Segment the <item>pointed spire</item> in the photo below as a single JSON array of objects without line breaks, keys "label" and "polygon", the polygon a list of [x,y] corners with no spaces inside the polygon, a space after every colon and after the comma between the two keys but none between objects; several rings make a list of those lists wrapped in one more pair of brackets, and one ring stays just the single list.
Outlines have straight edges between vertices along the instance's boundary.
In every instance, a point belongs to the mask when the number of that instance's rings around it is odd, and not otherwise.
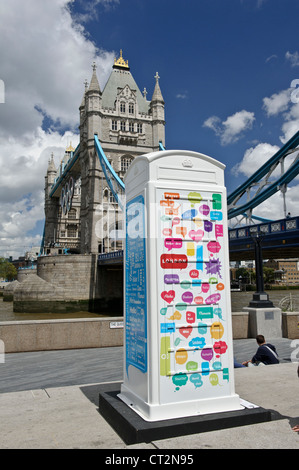
[{"label": "pointed spire", "polygon": [[93,72],[92,77],[89,88],[88,92],[89,91],[97,91],[101,92],[100,87],[97,76],[96,71],[96,64],[94,61],[92,66],[93,68]]},{"label": "pointed spire", "polygon": [[80,107],[80,108],[84,108],[85,104],[85,95],[88,89],[88,82],[86,78],[84,82],[85,88],[82,100]]},{"label": "pointed spire", "polygon": [[50,172],[55,172],[55,174],[57,170],[55,166],[54,159],[54,155],[52,151],[51,155],[51,159],[49,159],[47,172],[49,173]]},{"label": "pointed spire", "polygon": [[154,91],[151,102],[157,101],[162,102],[164,105],[164,100],[160,89],[159,82],[159,76],[157,71],[156,74],[154,78],[156,79],[156,82]]}]

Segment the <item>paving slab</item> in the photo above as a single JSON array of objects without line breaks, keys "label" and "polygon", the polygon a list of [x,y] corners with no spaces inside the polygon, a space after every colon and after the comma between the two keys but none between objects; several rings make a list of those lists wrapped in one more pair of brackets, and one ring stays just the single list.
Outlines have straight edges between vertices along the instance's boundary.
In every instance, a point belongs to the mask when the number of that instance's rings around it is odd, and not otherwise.
[{"label": "paving slab", "polygon": [[[76,351],[60,351],[54,354],[38,354],[16,353],[12,355],[7,355],[5,364],[0,364],[0,449],[89,449],[147,451],[189,449],[299,449],[299,433],[294,433],[291,429],[295,424],[299,424],[299,379],[297,375],[298,362],[291,362],[291,353],[296,360],[296,346],[290,341],[281,341],[276,345],[285,358],[281,364],[269,366],[235,369],[235,388],[240,397],[270,411],[276,415],[274,421],[233,428],[221,429],[189,435],[187,429],[184,435],[166,439],[154,439],[150,442],[131,445],[127,445],[108,423],[99,412],[99,391],[103,383],[115,383],[122,380],[122,348],[108,348],[104,351],[100,350]],[[250,339],[234,344],[234,353],[239,357],[250,354],[256,350],[256,343]]]}]

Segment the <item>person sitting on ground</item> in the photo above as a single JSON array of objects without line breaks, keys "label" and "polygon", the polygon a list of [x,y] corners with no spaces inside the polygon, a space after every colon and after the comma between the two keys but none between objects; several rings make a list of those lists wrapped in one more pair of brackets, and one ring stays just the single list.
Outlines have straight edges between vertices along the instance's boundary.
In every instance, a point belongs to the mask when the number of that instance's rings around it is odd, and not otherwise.
[{"label": "person sitting on ground", "polygon": [[264,365],[277,364],[279,363],[279,361],[275,346],[269,343],[266,343],[265,337],[262,335],[257,335],[256,340],[259,346],[255,354],[251,360],[242,363],[245,367],[251,364],[255,365],[264,364]]}]

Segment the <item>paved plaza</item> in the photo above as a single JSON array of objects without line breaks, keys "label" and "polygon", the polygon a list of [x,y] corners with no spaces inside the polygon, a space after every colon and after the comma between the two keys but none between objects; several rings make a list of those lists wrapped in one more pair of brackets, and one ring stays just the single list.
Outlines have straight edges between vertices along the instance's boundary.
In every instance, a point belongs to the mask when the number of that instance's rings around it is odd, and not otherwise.
[{"label": "paved plaza", "polygon": [[[0,363],[0,416],[2,425],[0,429],[0,448],[31,449],[43,448],[50,449],[60,448],[129,449],[147,449],[151,450],[182,449],[299,449],[299,434],[292,431],[291,427],[299,422],[299,381],[297,374],[299,355],[299,340],[278,339],[280,340],[266,339],[276,345],[281,361],[280,365],[235,369],[235,381],[236,391],[241,398],[271,411],[274,419],[269,422],[226,429],[159,440],[148,443],[127,445],[98,412],[99,384],[122,381],[123,353],[121,347],[6,354],[4,363]],[[241,362],[251,357],[257,348],[254,338],[245,340],[234,340],[234,355],[236,360]]]}]

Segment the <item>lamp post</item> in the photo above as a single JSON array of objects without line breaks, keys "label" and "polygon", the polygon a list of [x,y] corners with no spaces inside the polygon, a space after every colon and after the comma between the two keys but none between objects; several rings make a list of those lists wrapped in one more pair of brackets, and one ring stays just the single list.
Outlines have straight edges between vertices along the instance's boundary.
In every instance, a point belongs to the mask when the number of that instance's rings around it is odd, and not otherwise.
[{"label": "lamp post", "polygon": [[249,302],[249,307],[258,308],[269,308],[274,307],[273,303],[269,299],[268,293],[264,292],[263,268],[262,245],[261,247],[262,238],[263,238],[259,232],[255,232],[250,234],[253,241],[254,241],[255,255],[256,279],[256,291],[253,295],[253,299]]}]

